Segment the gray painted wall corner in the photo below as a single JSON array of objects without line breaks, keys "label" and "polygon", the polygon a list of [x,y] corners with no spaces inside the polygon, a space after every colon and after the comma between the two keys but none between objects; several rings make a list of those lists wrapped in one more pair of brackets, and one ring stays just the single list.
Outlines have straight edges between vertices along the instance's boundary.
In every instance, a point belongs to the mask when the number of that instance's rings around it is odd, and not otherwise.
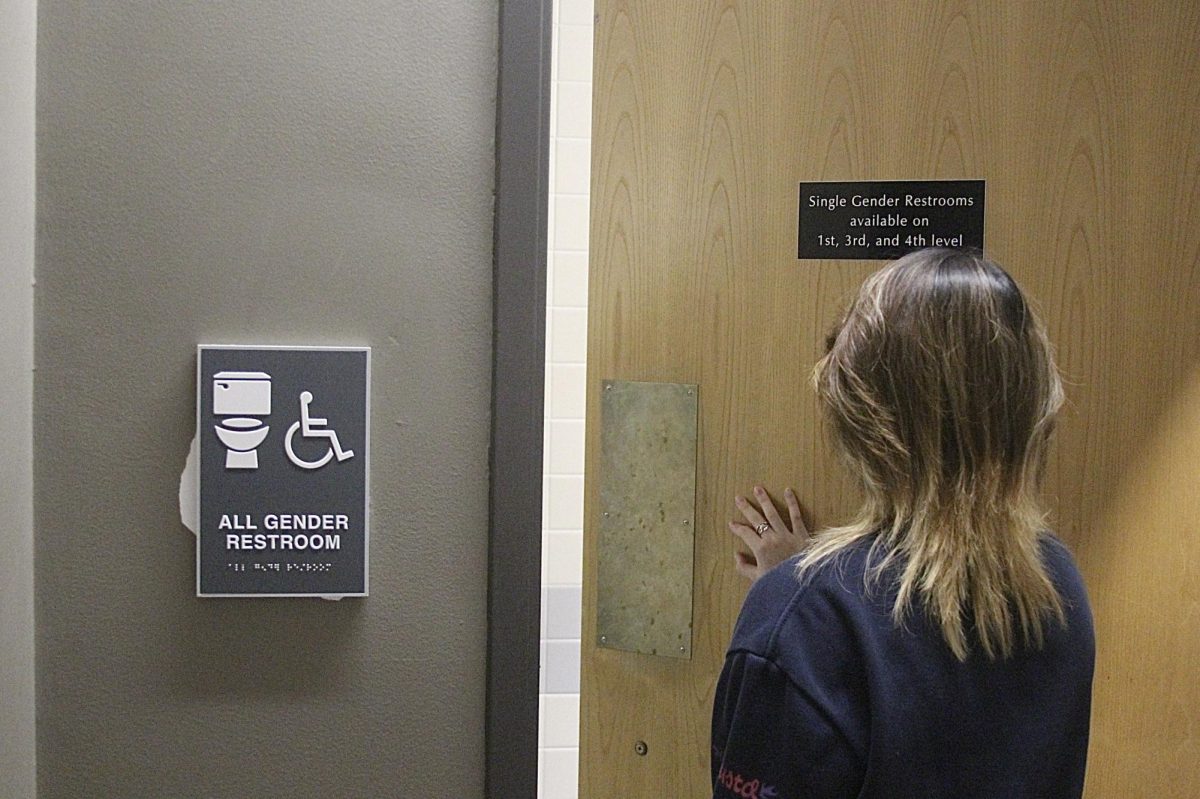
[{"label": "gray painted wall corner", "polygon": [[35,80],[36,0],[0,0],[0,252],[4,255],[0,267],[0,552],[0,736],[0,795],[9,799],[33,799],[36,790],[32,457],[33,295],[35,216]]},{"label": "gray painted wall corner", "polygon": [[[483,790],[494,153],[498,5],[474,0],[269,4],[185,3],[136,4],[99,0],[80,7],[44,3],[38,29],[38,212],[37,373],[34,396],[39,790],[43,797],[480,796]],[[371,597],[359,600],[198,600],[194,592],[194,538],[178,521],[178,476],[194,431],[194,345],[198,343],[341,344],[372,346]]]}]

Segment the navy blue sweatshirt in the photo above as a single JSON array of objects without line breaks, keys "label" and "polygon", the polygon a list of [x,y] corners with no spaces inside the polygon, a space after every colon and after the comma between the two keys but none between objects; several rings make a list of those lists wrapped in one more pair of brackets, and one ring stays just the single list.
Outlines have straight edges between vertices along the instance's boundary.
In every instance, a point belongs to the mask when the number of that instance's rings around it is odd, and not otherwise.
[{"label": "navy blue sweatshirt", "polygon": [[800,584],[794,579],[795,558],[770,571],[753,586],[743,606],[716,693],[712,731],[712,774],[715,796],[748,799],[830,799],[840,797],[915,799],[1062,799],[1082,794],[1088,736],[1094,655],[1092,620],[1083,583],[1069,551],[1056,539],[1048,538],[1042,549],[1049,572],[1065,603],[1067,625],[1049,621],[1042,650],[1024,648],[1008,659],[990,661],[976,647],[964,663],[956,659],[927,615],[916,608],[903,628],[895,625],[890,614],[895,594],[884,581],[871,591],[863,589],[869,541],[856,546]]}]

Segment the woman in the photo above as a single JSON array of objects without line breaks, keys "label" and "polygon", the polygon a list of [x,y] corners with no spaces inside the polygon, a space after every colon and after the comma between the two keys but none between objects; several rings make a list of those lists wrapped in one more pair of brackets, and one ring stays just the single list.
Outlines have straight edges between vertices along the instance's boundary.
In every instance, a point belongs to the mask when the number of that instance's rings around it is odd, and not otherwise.
[{"label": "woman", "polygon": [[852,523],[808,537],[794,493],[785,492],[789,525],[761,486],[755,489],[756,502],[735,498],[744,521],[729,526],[751,551],[737,555],[738,570],[753,581],[734,633],[716,695],[712,735],[714,795],[761,798],[840,797],[954,798],[1076,797],[1082,794],[1094,656],[1093,628],[1084,586],[1069,551],[1048,532],[1036,492],[1062,391],[1046,334],[1011,277],[987,258],[948,250],[924,250],[905,256],[869,278],[828,342],[827,352],[815,368],[814,381],[838,447],[866,494],[861,510]]}]

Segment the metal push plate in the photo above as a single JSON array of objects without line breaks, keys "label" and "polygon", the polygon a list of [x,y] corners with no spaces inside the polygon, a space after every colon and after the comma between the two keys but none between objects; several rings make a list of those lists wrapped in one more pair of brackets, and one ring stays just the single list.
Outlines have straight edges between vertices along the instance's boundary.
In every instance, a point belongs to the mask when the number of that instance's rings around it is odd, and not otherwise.
[{"label": "metal push plate", "polygon": [[604,381],[601,406],[601,452],[597,595],[597,628],[598,646],[674,658],[691,659],[698,394],[696,385],[646,382]]}]

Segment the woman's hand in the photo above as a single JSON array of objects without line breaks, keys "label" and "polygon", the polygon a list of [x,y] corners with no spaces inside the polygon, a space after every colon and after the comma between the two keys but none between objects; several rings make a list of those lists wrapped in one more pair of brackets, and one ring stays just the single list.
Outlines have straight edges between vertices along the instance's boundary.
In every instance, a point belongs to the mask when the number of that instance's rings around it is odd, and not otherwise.
[{"label": "woman's hand", "polygon": [[784,492],[791,523],[790,527],[783,521],[767,491],[762,486],[755,486],[754,492],[759,508],[741,495],[735,497],[735,505],[747,523],[729,521],[729,530],[742,539],[751,550],[750,554],[739,551],[734,554],[737,571],[753,583],[773,567],[801,551],[808,541],[808,530],[803,521],[796,496],[790,487]]}]

